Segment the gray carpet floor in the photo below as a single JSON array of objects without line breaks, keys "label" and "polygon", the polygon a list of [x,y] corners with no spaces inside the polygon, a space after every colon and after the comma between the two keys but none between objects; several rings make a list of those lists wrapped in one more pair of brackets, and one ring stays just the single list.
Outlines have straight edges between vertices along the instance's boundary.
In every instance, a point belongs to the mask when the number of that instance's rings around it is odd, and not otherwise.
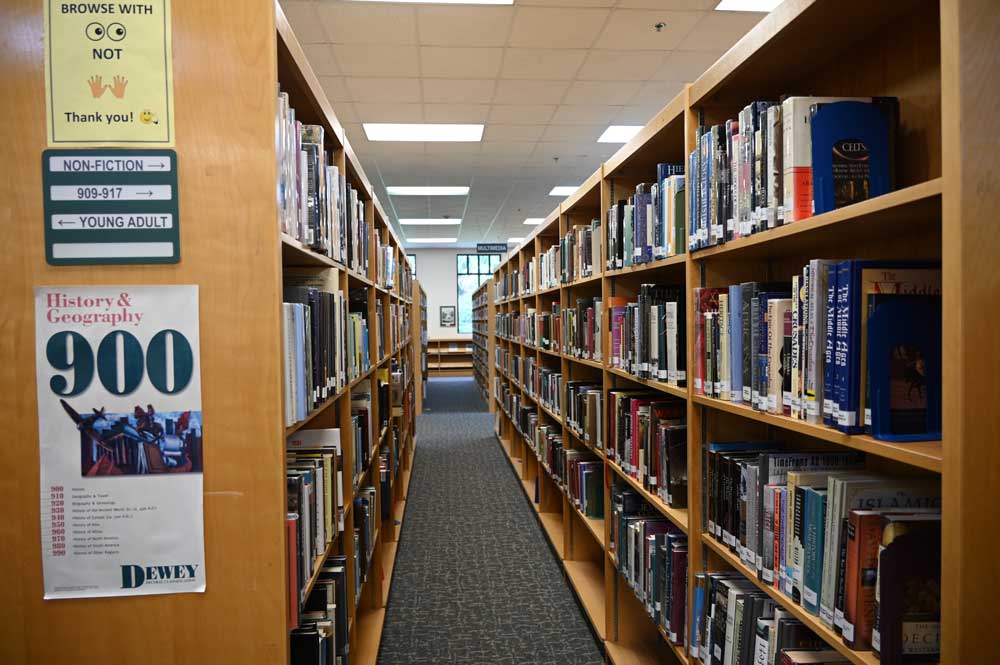
[{"label": "gray carpet floor", "polygon": [[493,420],[471,378],[430,378],[424,412],[417,421],[417,447],[378,661],[381,665],[458,663],[467,664],[603,664],[603,654],[522,489],[493,434]]}]

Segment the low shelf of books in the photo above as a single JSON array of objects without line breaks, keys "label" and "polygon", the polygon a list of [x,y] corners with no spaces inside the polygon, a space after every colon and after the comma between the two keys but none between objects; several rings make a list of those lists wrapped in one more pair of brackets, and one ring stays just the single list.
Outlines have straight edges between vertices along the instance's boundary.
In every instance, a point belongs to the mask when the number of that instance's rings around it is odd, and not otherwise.
[{"label": "low shelf of books", "polygon": [[474,376],[478,387],[491,413],[496,409],[490,395],[495,372],[492,359],[494,346],[493,331],[495,310],[492,298],[492,279],[488,279],[482,283],[473,295],[473,315],[472,319],[473,333],[473,362]]},{"label": "low shelf of books", "polygon": [[[945,472],[942,418],[942,331],[953,324],[942,320],[942,83],[938,2],[914,2],[904,9],[818,1],[786,2],[666,106],[502,263],[494,275],[495,339],[492,392],[498,412],[497,435],[612,662],[703,662],[707,665],[938,662],[941,645],[942,476]],[[846,39],[835,27],[860,24],[869,32]],[[892,40],[868,38],[892,25]]]},{"label": "low shelf of books", "polygon": [[375,663],[403,515],[414,442],[413,276],[399,239],[390,224],[282,13],[277,5],[279,53],[278,142],[279,227],[282,259],[283,342],[284,380],[286,459],[288,621],[291,665],[318,665],[329,662]]},{"label": "low shelf of books", "polygon": [[430,339],[428,343],[428,371],[431,376],[437,375],[442,376],[473,376],[473,363],[474,347],[471,339]]},{"label": "low shelf of books", "polygon": [[413,303],[413,319],[418,322],[418,327],[414,329],[413,345],[414,351],[418,355],[416,363],[417,375],[415,389],[415,415],[421,415],[423,401],[426,395],[426,384],[428,373],[428,347],[429,343],[427,329],[427,296],[417,280],[413,280],[415,285]]}]

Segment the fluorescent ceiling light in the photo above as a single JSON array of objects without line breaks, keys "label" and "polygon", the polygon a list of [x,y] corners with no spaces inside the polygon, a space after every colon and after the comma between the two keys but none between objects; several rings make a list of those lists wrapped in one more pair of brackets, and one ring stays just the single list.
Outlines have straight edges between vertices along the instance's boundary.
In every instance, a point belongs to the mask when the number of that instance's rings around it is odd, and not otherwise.
[{"label": "fluorescent ceiling light", "polygon": [[368,141],[427,142],[476,142],[481,141],[484,128],[484,124],[441,124],[419,123],[362,123]]},{"label": "fluorescent ceiling light", "polygon": [[460,225],[463,219],[447,218],[404,218],[399,220],[400,225],[428,226],[439,225]]},{"label": "fluorescent ceiling light", "polygon": [[568,196],[574,193],[578,188],[578,186],[555,186],[549,193],[550,196],[559,196],[563,197]]},{"label": "fluorescent ceiling light", "polygon": [[519,243],[524,241],[524,237],[511,237],[509,238],[508,239],[508,244],[514,244]]},{"label": "fluorescent ceiling light", "polygon": [[596,141],[600,143],[626,143],[642,129],[642,125],[610,125]]},{"label": "fluorescent ceiling light", "polygon": [[387,189],[388,194],[392,196],[461,196],[468,195],[469,191],[469,186],[389,186]]},{"label": "fluorescent ceiling light", "polygon": [[451,243],[457,242],[457,238],[451,237],[453,238],[407,238],[407,243],[424,244]]},{"label": "fluorescent ceiling light", "polygon": [[537,225],[544,222],[544,218],[526,218],[523,223],[526,225]]},{"label": "fluorescent ceiling light", "polygon": [[719,11],[769,12],[781,4],[782,0],[722,0],[714,9]]},{"label": "fluorescent ceiling light", "polygon": [[414,3],[439,4],[471,4],[494,5],[512,5],[514,0],[354,0],[356,1],[379,2]]}]

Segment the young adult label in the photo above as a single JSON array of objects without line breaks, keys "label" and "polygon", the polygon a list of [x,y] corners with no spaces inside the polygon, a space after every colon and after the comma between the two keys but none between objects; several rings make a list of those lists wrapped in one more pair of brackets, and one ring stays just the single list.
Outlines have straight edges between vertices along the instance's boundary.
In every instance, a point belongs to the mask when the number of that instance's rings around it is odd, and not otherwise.
[{"label": "young adult label", "polygon": [[206,581],[203,522],[203,439],[200,372],[198,286],[101,286],[97,287],[39,287],[35,288],[36,368],[40,457],[42,555],[45,599],[204,592]]},{"label": "young adult label", "polygon": [[52,146],[85,145],[146,145],[166,147],[174,144],[174,129],[170,0],[145,0],[138,2],[67,2],[60,0],[45,0],[45,60],[48,142]]},{"label": "young adult label", "polygon": [[42,163],[46,259],[51,265],[149,263],[175,263],[180,260],[177,156],[174,150],[104,149],[51,149],[43,152]]}]

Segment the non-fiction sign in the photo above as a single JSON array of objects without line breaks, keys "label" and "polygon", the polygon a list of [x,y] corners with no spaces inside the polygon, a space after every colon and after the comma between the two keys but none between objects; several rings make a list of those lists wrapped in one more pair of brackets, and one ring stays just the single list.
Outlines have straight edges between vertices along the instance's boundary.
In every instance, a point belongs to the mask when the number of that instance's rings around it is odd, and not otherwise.
[{"label": "non-fiction sign", "polygon": [[180,260],[179,215],[177,184],[177,156],[174,150],[140,149],[51,149],[43,152],[42,160],[46,257],[51,265],[158,263],[175,263]]},{"label": "non-fiction sign", "polygon": [[174,144],[173,92],[170,0],[148,0],[137,2],[73,2],[45,0],[45,60],[48,142],[50,146],[91,145],[146,145],[168,147]]},{"label": "non-fiction sign", "polygon": [[198,286],[147,286],[35,287],[37,397],[41,492],[41,541],[45,599],[203,592],[206,585],[203,516],[203,438],[201,392]]},{"label": "non-fiction sign", "polygon": [[508,248],[506,243],[477,243],[476,250],[477,248],[477,253],[506,253]]}]

